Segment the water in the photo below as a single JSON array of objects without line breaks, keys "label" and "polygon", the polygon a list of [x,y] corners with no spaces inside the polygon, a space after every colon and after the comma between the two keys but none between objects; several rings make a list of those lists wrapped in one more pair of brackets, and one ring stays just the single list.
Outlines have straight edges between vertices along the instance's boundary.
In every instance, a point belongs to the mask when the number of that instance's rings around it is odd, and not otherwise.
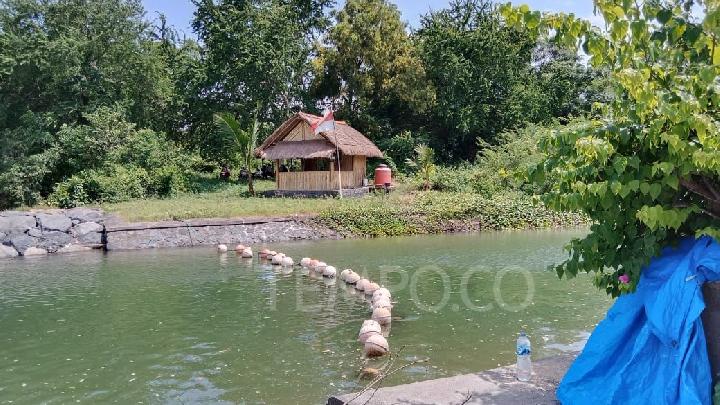
[{"label": "water", "polygon": [[[363,320],[369,318],[368,304],[338,281],[336,285],[295,272],[288,275],[229,254],[220,256],[210,247],[71,255],[0,262],[0,403],[177,403],[323,403],[330,394],[353,391],[365,385],[357,376],[364,363],[356,337]],[[428,358],[393,375],[385,384],[397,384],[482,370],[514,363],[516,331],[523,329],[533,338],[534,358],[578,350],[611,301],[592,287],[588,276],[561,282],[545,266],[563,259],[562,245],[581,231],[540,231],[275,244],[270,247],[299,259],[304,256],[317,257],[341,269],[350,267],[388,285],[397,301],[389,342],[393,351],[400,354],[399,363]]]}]

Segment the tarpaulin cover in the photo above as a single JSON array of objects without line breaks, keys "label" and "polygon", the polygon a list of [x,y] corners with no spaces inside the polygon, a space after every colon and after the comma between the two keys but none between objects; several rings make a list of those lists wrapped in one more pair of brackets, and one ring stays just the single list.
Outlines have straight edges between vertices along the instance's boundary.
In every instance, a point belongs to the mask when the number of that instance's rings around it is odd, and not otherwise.
[{"label": "tarpaulin cover", "polygon": [[674,248],[667,248],[644,269],[636,292],[619,297],[603,321],[597,326],[586,345],[561,382],[556,396],[564,405],[587,404],[711,404],[711,372],[702,322],[700,316],[705,306],[702,294],[702,284],[707,281],[720,281],[720,245],[711,238],[705,237],[699,239],[687,238]]}]

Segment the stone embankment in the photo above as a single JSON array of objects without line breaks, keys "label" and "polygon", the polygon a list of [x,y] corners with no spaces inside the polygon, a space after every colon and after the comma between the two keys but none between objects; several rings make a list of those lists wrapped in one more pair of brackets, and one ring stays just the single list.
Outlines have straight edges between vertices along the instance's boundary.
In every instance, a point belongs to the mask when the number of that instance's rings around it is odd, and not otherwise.
[{"label": "stone embankment", "polygon": [[100,211],[82,208],[77,208],[68,210],[18,211],[8,211],[0,212],[0,257],[33,256],[57,253],[73,252],[102,247],[105,216]]},{"label": "stone embankment", "polygon": [[23,256],[35,256],[95,249],[116,250],[193,246],[240,243],[247,244],[268,243],[295,240],[307,240],[339,238],[338,234],[326,228],[318,226],[310,217],[298,217],[170,221],[143,223],[127,223],[118,218],[106,214],[99,210],[86,208],[76,208],[67,210],[0,211],[0,258]]}]

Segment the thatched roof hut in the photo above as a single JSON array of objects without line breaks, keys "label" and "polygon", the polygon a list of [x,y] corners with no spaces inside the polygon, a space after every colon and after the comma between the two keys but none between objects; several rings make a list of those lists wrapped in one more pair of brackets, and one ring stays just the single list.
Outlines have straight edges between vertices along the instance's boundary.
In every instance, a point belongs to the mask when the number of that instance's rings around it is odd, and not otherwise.
[{"label": "thatched roof hut", "polygon": [[[300,112],[293,115],[272,133],[256,151],[258,157],[275,161],[277,185],[278,190],[306,190],[311,191],[338,190],[341,184],[343,189],[362,187],[365,174],[367,157],[384,157],[375,144],[358,131],[342,121],[336,121],[335,130],[328,133],[322,132],[316,135],[311,128],[312,124],[322,117]],[[299,160],[299,164],[293,166],[299,170],[291,171],[285,163],[289,160]],[[341,164],[338,171],[338,160]]]},{"label": "thatched roof hut", "polygon": [[322,133],[315,135],[309,126],[322,117],[300,112],[292,116],[273,132],[257,150],[258,156],[269,160],[297,158],[329,158],[334,155],[337,147],[342,154],[350,156],[383,157],[382,153],[375,144],[358,131],[343,121],[336,121],[335,133]]}]

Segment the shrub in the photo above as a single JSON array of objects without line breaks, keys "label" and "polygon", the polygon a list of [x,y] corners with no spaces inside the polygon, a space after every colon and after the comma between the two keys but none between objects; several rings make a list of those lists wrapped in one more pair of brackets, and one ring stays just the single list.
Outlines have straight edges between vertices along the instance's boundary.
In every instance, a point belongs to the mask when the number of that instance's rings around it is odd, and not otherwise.
[{"label": "shrub", "polygon": [[450,229],[500,230],[509,229],[543,228],[565,226],[573,226],[587,223],[587,219],[576,213],[563,213],[550,210],[541,203],[522,193],[505,193],[487,198],[476,193],[458,192],[431,192],[417,194],[411,201],[388,200],[372,197],[358,201],[350,201],[343,205],[334,207],[320,213],[319,220],[322,224],[340,232],[369,237],[405,235],[424,233],[438,233]]},{"label": "shrub", "polygon": [[[120,202],[135,198],[158,197],[170,196],[188,189],[189,180],[199,165],[199,158],[183,151],[162,134],[149,130],[135,130],[133,125],[125,123],[116,112],[103,109],[95,115],[89,115],[90,125],[63,129],[61,133],[61,143],[65,148],[62,153],[68,156],[65,164],[72,174],[63,181],[59,182],[48,198],[49,203],[62,207],[70,207],[92,203]],[[82,149],[86,147],[102,156],[92,156]],[[114,126],[121,128],[123,133],[118,133]],[[77,156],[69,157],[72,153]],[[81,151],[76,148],[82,146]]]}]

